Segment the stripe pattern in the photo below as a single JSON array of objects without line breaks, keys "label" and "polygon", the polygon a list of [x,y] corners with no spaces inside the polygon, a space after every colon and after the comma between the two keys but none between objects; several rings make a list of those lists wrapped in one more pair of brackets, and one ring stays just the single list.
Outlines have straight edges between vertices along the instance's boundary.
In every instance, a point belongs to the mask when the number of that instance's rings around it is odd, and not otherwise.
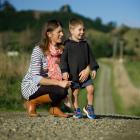
[{"label": "stripe pattern", "polygon": [[27,72],[22,81],[21,86],[21,91],[24,98],[28,100],[30,96],[34,94],[38,89],[40,87],[39,82],[41,80],[42,76],[45,77],[47,77],[48,73],[47,75],[47,69],[46,71],[47,65],[47,59],[45,59],[45,57],[43,53],[43,52],[39,46],[36,46],[33,50],[31,57],[29,68]]}]

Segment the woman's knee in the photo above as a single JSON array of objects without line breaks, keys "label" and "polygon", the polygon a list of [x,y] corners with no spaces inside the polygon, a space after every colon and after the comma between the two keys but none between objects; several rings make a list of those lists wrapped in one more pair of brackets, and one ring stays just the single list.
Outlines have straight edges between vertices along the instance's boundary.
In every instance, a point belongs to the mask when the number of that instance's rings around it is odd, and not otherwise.
[{"label": "woman's knee", "polygon": [[66,88],[62,88],[60,94],[62,98],[65,98],[66,97],[68,93],[68,89]]},{"label": "woman's knee", "polygon": [[57,103],[62,101],[67,95],[68,94],[68,90],[64,88],[59,87],[58,86],[56,90],[55,88],[55,92],[51,93],[50,94],[51,98],[53,103]]}]

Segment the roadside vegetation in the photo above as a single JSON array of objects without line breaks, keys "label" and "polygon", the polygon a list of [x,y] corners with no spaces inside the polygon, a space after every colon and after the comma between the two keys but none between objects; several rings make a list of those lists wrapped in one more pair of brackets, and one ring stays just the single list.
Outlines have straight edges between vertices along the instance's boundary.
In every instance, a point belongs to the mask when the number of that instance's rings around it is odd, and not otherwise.
[{"label": "roadside vegetation", "polygon": [[124,65],[128,73],[128,75],[129,75],[131,80],[134,85],[135,86],[140,89],[140,62],[138,61],[129,61],[129,60],[125,62]]},{"label": "roadside vegetation", "polygon": [[[124,65],[132,82],[136,88],[140,89],[139,80],[140,82],[140,76],[139,72],[140,66],[139,59],[140,61],[140,29],[135,29],[125,26],[117,27],[116,23],[112,21],[106,24],[105,25],[99,17],[93,20],[73,12],[69,6],[63,6],[57,11],[50,11],[52,12],[44,11],[17,11],[9,2],[7,8],[7,2],[0,11],[0,74],[0,110],[23,110],[22,104],[23,102],[21,95],[20,87],[21,81],[28,67],[30,59],[30,55],[33,48],[40,40],[41,30],[42,27],[47,20],[54,19],[59,19],[62,23],[64,28],[65,36],[68,37],[68,22],[70,18],[79,18],[83,20],[85,24],[87,31],[87,39],[96,59],[98,59],[100,63],[104,63],[111,68],[112,72],[111,76],[112,80],[110,87],[112,89],[112,93],[117,113],[126,114],[131,114],[140,115],[140,103],[138,103],[138,106],[131,107],[129,110],[125,111],[123,107],[124,105],[122,100],[119,94],[117,89],[114,84],[115,80],[113,74],[113,64],[110,60],[114,57],[115,59],[125,58]],[[86,91],[84,88],[79,96],[80,104],[81,109],[87,103],[86,98]],[[100,75],[100,69],[97,76],[97,78],[95,81],[95,90],[98,83],[98,78]],[[7,54],[13,52],[18,55],[15,56],[9,55]],[[107,58],[108,61],[103,61],[102,57],[103,58]],[[68,11],[63,11],[66,7]],[[95,93],[95,99],[96,97],[96,91]]]},{"label": "roadside vegetation", "polygon": [[17,56],[6,56],[8,55],[3,52],[0,52],[0,66],[1,64],[0,71],[0,106],[0,110],[12,110],[10,109],[16,110],[20,110],[23,108],[22,105],[22,100],[20,87],[21,85],[21,81],[27,67],[29,59],[30,59],[28,54],[24,54]]},{"label": "roadside vegetation", "polygon": [[[134,105],[130,105],[130,106],[125,108],[125,102],[124,104],[123,99],[119,93],[119,89],[115,86],[115,82],[116,78],[115,80],[113,69],[114,69],[113,63],[114,63],[113,59],[111,60],[103,59],[102,58],[100,62],[105,64],[109,67],[111,68],[111,82],[112,80],[110,87],[112,91],[113,101],[114,101],[115,109],[117,114],[128,115],[133,115],[140,116],[140,109],[139,111],[140,106],[140,102],[136,101],[135,100],[136,104]],[[139,86],[138,83],[137,83],[139,80],[139,75],[137,75],[139,70],[139,69],[135,69],[136,66],[138,68],[139,66],[138,62],[135,61],[135,62],[130,61],[128,62],[125,61],[124,65],[127,67],[125,67],[127,72],[128,72],[128,75],[131,79],[132,83],[136,83],[137,87],[139,90]],[[138,76],[132,76],[133,74],[131,73],[134,73]],[[128,87],[129,89],[129,84]],[[137,82],[135,82],[136,80]]]}]

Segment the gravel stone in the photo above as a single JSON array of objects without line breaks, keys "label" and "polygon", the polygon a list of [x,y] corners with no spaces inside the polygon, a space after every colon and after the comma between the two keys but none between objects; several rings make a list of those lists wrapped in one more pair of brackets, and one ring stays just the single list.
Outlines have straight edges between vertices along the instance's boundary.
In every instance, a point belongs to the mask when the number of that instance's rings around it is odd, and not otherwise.
[{"label": "gravel stone", "polygon": [[27,116],[26,113],[22,112],[0,112],[0,140],[26,140],[24,139],[33,140],[94,140],[119,140],[133,140],[139,140],[140,138],[140,117],[129,116],[109,115],[97,115],[97,119],[91,120],[87,118],[86,117],[81,119],[69,118],[64,118],[54,117],[46,112],[40,112],[41,116],[41,117],[32,118]]}]

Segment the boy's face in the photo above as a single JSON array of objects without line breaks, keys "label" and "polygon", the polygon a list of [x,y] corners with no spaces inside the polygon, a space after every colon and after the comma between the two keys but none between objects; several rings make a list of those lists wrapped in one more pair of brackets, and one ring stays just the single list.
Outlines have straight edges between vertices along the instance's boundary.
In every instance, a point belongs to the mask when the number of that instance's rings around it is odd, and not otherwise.
[{"label": "boy's face", "polygon": [[82,24],[78,24],[80,25],[77,25],[71,28],[70,31],[73,39],[77,41],[78,41],[84,38],[85,33],[85,29],[83,25]]}]

